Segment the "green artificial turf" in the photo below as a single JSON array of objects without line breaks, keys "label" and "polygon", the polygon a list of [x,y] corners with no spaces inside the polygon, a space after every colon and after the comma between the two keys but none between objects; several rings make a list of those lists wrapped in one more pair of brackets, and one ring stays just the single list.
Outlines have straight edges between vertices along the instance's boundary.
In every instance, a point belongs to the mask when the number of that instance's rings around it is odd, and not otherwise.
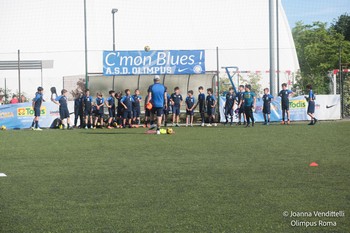
[{"label": "green artificial turf", "polygon": [[[311,127],[304,123],[287,126],[275,125],[250,128],[237,127],[175,128],[176,135],[145,135],[144,129],[84,130],[46,130],[39,132],[26,130],[0,132],[0,172],[6,173],[8,177],[0,177],[0,232],[205,232],[350,232],[350,121],[323,122]],[[283,211],[307,212],[318,211],[345,211],[345,217],[283,217]],[[292,221],[311,222],[320,220],[336,222],[336,226],[320,227],[291,226]],[[320,167],[309,167],[310,162],[317,162]]]}]

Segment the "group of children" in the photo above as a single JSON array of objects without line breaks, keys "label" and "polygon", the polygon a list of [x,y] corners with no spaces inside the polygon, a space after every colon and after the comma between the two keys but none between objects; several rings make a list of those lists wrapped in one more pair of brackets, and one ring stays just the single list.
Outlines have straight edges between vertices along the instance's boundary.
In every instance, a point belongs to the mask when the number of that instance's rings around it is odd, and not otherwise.
[{"label": "group of children", "polygon": [[[142,97],[138,89],[134,90],[134,95],[131,95],[131,90],[127,89],[126,88],[124,97],[121,92],[109,91],[109,96],[105,101],[101,93],[97,93],[97,96],[95,102],[87,89],[82,97],[78,95],[75,99],[75,126],[77,126],[78,119],[80,118],[80,122],[84,122],[84,127],[81,123],[80,127],[89,128],[96,128],[98,124],[103,125],[104,106],[108,108],[108,115],[107,128],[122,127],[122,128],[129,127],[140,126],[141,105]],[[204,126],[205,112],[208,114],[209,120],[209,127],[215,120],[215,114],[216,100],[213,94],[212,88],[207,88],[207,96],[205,98],[204,89],[202,86],[198,88],[199,94],[197,103],[192,90],[188,91],[185,99],[186,109],[186,126],[193,126],[193,121],[194,111],[198,105],[202,119],[202,126]],[[172,94],[167,96],[167,104],[164,103],[163,116],[164,125],[167,126],[167,121],[170,111],[172,114],[172,125],[179,128],[180,114],[180,110],[183,100],[179,87],[175,87]],[[148,127],[150,122],[151,110],[146,107],[148,94],[145,99],[145,127]],[[93,122],[93,116],[95,119]]]},{"label": "group of children", "polygon": [[[75,99],[74,110],[75,115],[74,126],[77,126],[77,122],[80,117],[80,128],[96,128],[99,124],[102,128],[104,124],[104,107],[108,108],[108,115],[107,128],[110,129],[115,127],[120,128],[131,127],[140,125],[141,105],[140,105],[142,98],[138,89],[135,90],[133,96],[128,88],[125,91],[124,97],[121,92],[109,91],[109,95],[107,99],[103,98],[102,93],[97,93],[94,101],[88,88],[82,95],[77,95]],[[255,93],[251,91],[251,85],[239,85],[239,91],[236,95],[232,87],[226,95],[226,101],[224,107],[224,111],[226,120],[225,125],[228,123],[230,117],[230,125],[233,125],[233,118],[235,111],[238,115],[238,121],[235,125],[241,125],[241,119],[244,119],[243,125],[246,127],[254,126],[255,122],[253,112],[256,105],[256,97]],[[204,89],[201,85],[198,89],[198,100],[195,99],[193,90],[189,90],[185,99],[186,111],[186,126],[193,126],[193,121],[194,111],[198,106],[201,119],[201,126],[205,126],[205,114],[207,114],[209,121],[208,126],[216,126],[215,117],[217,101],[214,95],[212,87],[207,89],[207,97],[204,93]],[[165,127],[167,124],[167,120],[171,109],[172,115],[172,124],[177,127],[179,126],[180,110],[183,100],[179,87],[174,87],[174,93],[168,94],[167,103],[164,103],[163,118]],[[68,91],[63,89],[60,96],[50,99],[59,106],[59,112],[62,123],[66,129],[71,129],[70,118],[70,114],[68,110]],[[282,88],[278,95],[281,97],[282,119],[281,124],[290,124],[289,99],[293,92],[287,89],[287,84],[283,83]],[[43,101],[43,88],[39,86],[33,100],[33,108],[35,117],[32,124],[32,130],[41,130],[38,125],[40,114],[40,108]],[[263,105],[264,125],[270,125],[271,103],[274,97],[269,92],[269,88],[264,88]],[[315,96],[312,90],[312,86],[308,84],[307,88],[310,94],[306,98],[309,103],[307,113],[311,118],[310,126],[316,124],[317,120],[314,115],[315,107]],[[145,99],[145,128],[150,121],[150,111],[146,106],[148,95]]]},{"label": "group of children", "polygon": [[[226,95],[226,101],[224,107],[224,111],[226,120],[225,125],[228,123],[228,118],[231,117],[231,126],[233,122],[234,109],[236,98],[237,100],[237,107],[236,111],[238,114],[238,120],[237,125],[241,125],[241,118],[245,119],[243,124],[247,127],[251,125],[254,126],[255,122],[253,112],[255,108],[256,104],[256,100],[255,93],[251,91],[251,85],[244,85],[246,86],[240,85],[239,90],[237,98],[236,97],[232,87]],[[281,124],[283,125],[287,124],[289,126],[290,122],[289,99],[290,95],[295,94],[292,91],[287,89],[287,83],[282,83],[282,89],[279,93],[279,97],[281,97],[281,101],[282,119]],[[264,95],[262,96],[263,104],[263,111],[264,121],[263,125],[270,125],[271,103],[274,97],[269,93],[269,88],[264,88]],[[312,85],[308,84],[306,88],[307,88],[309,94],[306,98],[308,102],[308,106],[307,113],[310,117],[311,121],[308,125],[313,125],[317,123],[317,119],[316,119],[314,114],[315,110],[315,96],[312,90]]]}]

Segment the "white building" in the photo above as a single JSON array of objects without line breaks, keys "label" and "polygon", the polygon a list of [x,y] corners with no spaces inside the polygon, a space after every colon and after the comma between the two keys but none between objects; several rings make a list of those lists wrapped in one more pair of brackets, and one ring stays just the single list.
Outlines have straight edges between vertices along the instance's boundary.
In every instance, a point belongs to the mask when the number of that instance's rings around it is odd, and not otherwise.
[{"label": "white building", "polygon": [[[216,70],[216,57],[215,50],[218,45],[220,51],[220,66],[237,66],[242,70],[254,72],[261,71],[264,75],[264,85],[268,85],[268,76],[265,72],[269,70],[269,6],[267,0],[220,0],[216,1],[208,0],[153,0],[149,1],[139,0],[118,1],[110,0],[87,0],[88,56],[89,72],[102,72],[102,50],[112,50],[112,19],[111,8],[118,8],[116,15],[116,48],[122,50],[139,50],[148,45],[153,49],[206,49],[206,70]],[[84,9],[82,0],[52,0],[48,1],[34,0],[28,1],[14,0],[12,1],[2,1],[0,5],[0,29],[1,33],[0,42],[0,60],[17,60],[17,49],[22,50],[21,59],[27,59],[54,60],[54,68],[44,72],[44,87],[47,91],[51,86],[62,87],[62,76],[85,74],[84,57]],[[289,25],[281,3],[280,4],[280,66],[282,82],[288,79],[285,71],[296,72],[299,66]],[[40,71],[22,71],[22,90],[31,95],[40,84]],[[0,71],[0,86],[3,86],[3,78],[6,77],[9,88],[14,90],[18,88],[17,71]]]}]

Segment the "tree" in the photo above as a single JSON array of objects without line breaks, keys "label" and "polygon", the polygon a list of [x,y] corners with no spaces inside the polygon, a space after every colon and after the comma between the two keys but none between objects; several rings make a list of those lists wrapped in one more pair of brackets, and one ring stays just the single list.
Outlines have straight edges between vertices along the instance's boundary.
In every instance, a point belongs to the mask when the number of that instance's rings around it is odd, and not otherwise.
[{"label": "tree", "polygon": [[[250,73],[245,79],[242,75],[238,74],[239,80],[239,84],[241,85],[250,84],[252,87],[252,91],[256,93],[258,98],[262,92],[262,86],[260,82],[262,78],[261,74],[259,73]],[[228,93],[229,88],[232,87],[231,83],[228,78],[226,72],[220,79],[220,95],[224,95],[227,91]],[[237,90],[238,92],[238,83],[234,83]]]},{"label": "tree", "polygon": [[5,88],[1,88],[0,86],[0,104],[5,104],[9,103],[9,102],[11,95],[11,90],[7,88],[6,87],[6,91]]},{"label": "tree", "polygon": [[70,92],[72,95],[74,99],[77,95],[79,95],[85,91],[85,79],[81,78],[77,81],[77,85],[76,89],[75,89]]},{"label": "tree", "polygon": [[342,47],[342,58],[344,62],[350,62],[350,42],[345,40],[343,35],[331,28],[327,28],[327,23],[315,22],[310,25],[305,25],[301,22],[298,22],[292,30],[292,32],[299,61],[301,70],[300,76],[297,80],[295,87],[297,90],[306,91],[305,88],[306,84],[312,84],[316,93],[321,94],[329,94],[329,79],[327,76],[328,72],[338,67],[339,57],[339,47]]},{"label": "tree", "polygon": [[337,32],[343,35],[345,39],[345,40],[350,41],[350,16],[346,13],[340,16],[339,16],[337,20],[335,19],[334,19],[332,24],[331,27],[333,29]]},{"label": "tree", "polygon": [[239,75],[239,83],[244,85],[246,84],[250,84],[252,88],[252,90],[257,96],[257,98],[260,98],[262,91],[262,86],[260,80],[261,82],[262,77],[260,73],[249,73],[249,74],[246,79],[243,76]]}]

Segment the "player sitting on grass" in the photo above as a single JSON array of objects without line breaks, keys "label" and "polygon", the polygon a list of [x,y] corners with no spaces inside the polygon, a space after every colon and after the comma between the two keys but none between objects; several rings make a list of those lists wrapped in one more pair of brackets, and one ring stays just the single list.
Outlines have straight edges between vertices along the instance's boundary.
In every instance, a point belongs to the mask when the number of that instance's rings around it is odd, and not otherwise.
[{"label": "player sitting on grass", "polygon": [[[61,94],[60,96],[56,97],[56,99],[52,101],[58,105],[59,105],[59,109],[60,119],[63,125],[64,125],[63,129],[72,129],[70,126],[70,116],[68,108],[68,97],[67,99],[68,92],[66,89],[62,89]],[[65,124],[66,123],[68,124]]]},{"label": "player sitting on grass", "polygon": [[194,111],[195,98],[193,96],[193,90],[189,90],[188,92],[188,96],[187,96],[185,101],[186,105],[186,128],[189,124],[192,128],[193,127],[193,123]]},{"label": "player sitting on grass", "polygon": [[126,122],[128,119],[128,124],[130,129],[132,126],[132,121],[131,123],[132,117],[132,104],[134,100],[129,89],[126,89],[125,92],[126,95],[121,99],[121,104],[122,104],[124,108],[123,117],[123,128],[127,127],[126,126]]},{"label": "player sitting on grass", "polygon": [[86,89],[83,98],[83,104],[85,120],[85,129],[88,129],[88,124],[90,124],[90,128],[92,129],[93,127],[92,110],[92,96],[90,96],[90,94],[89,89]]},{"label": "player sitting on grass", "polygon": [[104,109],[104,98],[102,97],[102,93],[97,93],[97,97],[95,101],[96,101],[96,106],[95,116],[94,129],[96,129],[97,125],[98,119],[100,119],[100,124],[102,129],[103,125]]},{"label": "player sitting on grass", "polygon": [[230,124],[232,127],[233,121],[233,117],[235,102],[236,96],[232,87],[231,88],[230,86],[229,91],[226,95],[226,99],[224,107],[225,115],[225,120],[226,118],[225,126],[228,122],[228,118],[230,115]]},{"label": "player sitting on grass", "polygon": [[[289,102],[289,96],[294,93],[292,91],[287,89],[287,84],[285,83],[282,84],[282,89],[279,93],[279,95],[281,98],[282,117],[282,119],[281,124],[283,125],[287,123],[289,125],[290,123],[290,119]],[[287,122],[285,120],[285,115],[287,112]]]},{"label": "player sitting on grass", "polygon": [[[209,120],[209,124],[206,126],[211,127],[213,122],[215,122],[215,111],[216,103],[217,103],[216,99],[213,95],[213,90],[212,88],[208,88],[207,91],[206,103],[207,107],[207,113]],[[212,125],[217,126],[217,124],[215,123]]]},{"label": "player sitting on grass", "polygon": [[32,123],[31,128],[32,130],[36,130],[40,131],[43,129],[40,129],[38,124],[40,116],[40,110],[43,100],[45,103],[45,100],[43,98],[43,90],[45,90],[41,87],[38,87],[34,98],[32,102],[32,106],[34,111],[34,116],[35,116]]},{"label": "player sitting on grass", "polygon": [[306,96],[306,98],[308,102],[308,106],[307,113],[310,117],[311,118],[311,122],[307,125],[312,125],[316,124],[318,120],[316,119],[314,114],[315,110],[315,98],[316,98],[314,94],[312,89],[312,85],[310,84],[309,83],[306,87],[309,93],[307,98]]},{"label": "player sitting on grass", "polygon": [[180,89],[179,87],[175,87],[174,89],[174,93],[171,95],[170,100],[172,107],[173,118],[172,119],[173,125],[176,125],[174,126],[179,127],[180,109],[180,108],[182,104],[183,99],[181,94],[180,93]]},{"label": "player sitting on grass", "polygon": [[107,127],[108,129],[112,129],[113,127],[113,121],[115,117],[115,109],[116,111],[115,103],[115,99],[114,94],[115,96],[115,92],[114,90],[110,90],[109,93],[110,96],[106,99],[106,103],[105,103],[108,109],[109,115],[108,121],[108,125]]},{"label": "player sitting on grass", "polygon": [[243,95],[243,99],[240,104],[241,107],[243,103],[247,123],[246,126],[247,127],[251,126],[250,125],[250,119],[254,128],[254,121],[253,108],[255,108],[256,100],[255,93],[251,91],[251,85],[247,85],[249,84],[245,85],[245,91]]},{"label": "player sitting on grass", "polygon": [[240,104],[244,97],[245,88],[244,85],[240,85],[239,87],[238,100],[238,104],[240,107],[238,109],[238,120],[237,125],[241,125],[241,124],[242,114],[243,116],[244,121],[243,125],[246,125],[246,116],[244,112],[244,106]]},{"label": "player sitting on grass", "polygon": [[264,90],[264,94],[262,98],[263,102],[263,106],[264,124],[262,125],[269,125],[270,121],[270,115],[271,111],[270,108],[271,102],[273,98],[274,97],[270,94],[269,93],[269,88],[265,88]]},{"label": "player sitting on grass", "polygon": [[199,111],[201,118],[201,126],[203,127],[205,122],[205,118],[206,104],[206,98],[204,93],[204,89],[201,85],[198,89],[199,93],[198,98],[198,100],[196,104],[193,108],[194,110],[198,105],[199,107]]},{"label": "player sitting on grass", "polygon": [[141,112],[140,107],[140,102],[142,99],[141,95],[140,97],[140,93],[139,89],[136,89],[133,96],[132,96],[134,101],[132,103],[133,121],[134,124],[136,125],[140,125],[140,116]]}]

